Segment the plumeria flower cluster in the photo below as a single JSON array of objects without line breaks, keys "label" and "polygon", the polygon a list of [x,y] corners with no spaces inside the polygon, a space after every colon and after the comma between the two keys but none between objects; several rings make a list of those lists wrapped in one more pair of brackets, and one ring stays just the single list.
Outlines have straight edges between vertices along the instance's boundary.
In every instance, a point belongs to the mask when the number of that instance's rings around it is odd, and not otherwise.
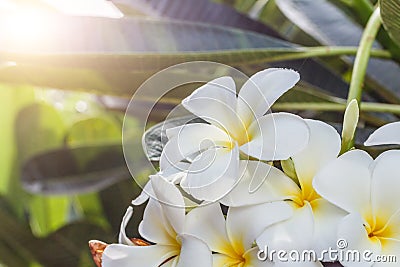
[{"label": "plumeria flower cluster", "polygon": [[[151,176],[141,195],[133,201],[122,220],[118,244],[107,244],[94,240],[89,243],[96,265],[106,267],[118,267],[139,266],[145,267],[190,266],[208,267],[309,266],[323,266],[323,262],[339,261],[344,266],[397,266],[395,262],[378,260],[380,256],[389,255],[400,261],[400,150],[391,150],[383,153],[374,160],[367,152],[356,149],[343,151],[343,145],[353,137],[358,118],[357,102],[352,102],[346,112],[344,129],[341,137],[335,128],[322,121],[307,119],[288,113],[271,113],[270,109],[272,104],[299,81],[299,74],[293,70],[283,69],[267,69],[252,76],[237,94],[235,83],[231,77],[220,77],[199,88],[182,101],[182,106],[207,123],[192,123],[166,130],[168,140],[162,152],[159,173]],[[371,135],[364,145],[400,144],[400,123],[393,123],[383,127]],[[129,238],[126,233],[126,227],[133,214],[134,207],[148,202],[138,230],[142,238]],[[306,251],[313,251],[314,258],[294,257],[292,251],[300,255]],[[360,257],[343,257],[348,252],[358,252]],[[326,251],[339,250],[343,253],[334,257]],[[269,251],[286,252],[275,258]]]}]

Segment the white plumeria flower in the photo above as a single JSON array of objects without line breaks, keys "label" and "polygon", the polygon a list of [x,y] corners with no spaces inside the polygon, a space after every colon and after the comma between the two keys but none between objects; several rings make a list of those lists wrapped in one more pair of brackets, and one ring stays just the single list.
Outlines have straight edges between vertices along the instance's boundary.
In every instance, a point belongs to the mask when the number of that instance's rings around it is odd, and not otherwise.
[{"label": "white plumeria flower", "polygon": [[[400,257],[400,184],[399,174],[400,151],[388,151],[383,153],[374,161],[366,152],[359,150],[354,150],[344,154],[321,171],[314,180],[314,186],[318,193],[331,202],[350,213],[339,224],[337,238],[347,240],[347,250],[358,250],[361,254],[361,262],[343,260],[342,264],[351,267],[356,266],[369,267],[398,266],[398,263],[379,262],[373,263],[376,255],[394,255],[399,261]],[[364,259],[363,253],[368,250],[375,254],[368,256],[372,260]]]},{"label": "white plumeria flower", "polygon": [[264,261],[258,260],[258,253],[260,249],[256,246],[254,246],[254,242],[257,236],[268,226],[278,222],[289,218],[292,214],[289,205],[283,202],[269,203],[245,207],[229,208],[225,221],[220,205],[217,203],[199,207],[189,212],[187,216],[187,227],[192,234],[206,242],[213,252],[213,266],[216,267],[228,266],[233,267],[251,267],[274,266],[269,260]]},{"label": "white plumeria flower", "polygon": [[[129,267],[135,265],[146,267],[163,267],[172,266],[183,267],[192,266],[203,267],[212,266],[212,257],[211,252],[206,244],[199,239],[184,232],[185,218],[184,199],[175,185],[158,176],[153,176],[151,180],[152,189],[157,199],[150,198],[145,210],[142,221],[139,227],[139,232],[144,239],[156,244],[147,246],[134,246],[133,242],[125,235],[125,228],[129,220],[133,213],[133,209],[130,207],[125,215],[121,226],[120,241],[123,244],[111,244],[105,248],[102,258],[102,267]],[[134,203],[139,204],[144,198]],[[174,203],[174,206],[169,204]]]},{"label": "white plumeria flower", "polygon": [[299,73],[286,69],[267,69],[252,76],[243,86],[237,97],[234,79],[230,77],[223,77],[216,79],[197,89],[188,97],[182,101],[183,106],[191,112],[209,123],[193,123],[167,130],[167,136],[169,140],[163,150],[160,161],[161,170],[170,168],[183,160],[191,162],[190,166],[187,171],[187,176],[182,180],[181,185],[188,193],[200,200],[216,201],[231,189],[240,177],[239,168],[239,155],[241,154],[266,161],[286,159],[303,149],[308,142],[309,132],[307,125],[299,116],[287,113],[270,113],[266,115],[273,103],[299,81]]},{"label": "white plumeria flower", "polygon": [[[231,206],[251,205],[271,201],[284,201],[290,204],[294,214],[290,219],[267,228],[257,239],[257,244],[261,247],[267,246],[272,249],[289,251],[294,250],[302,251],[312,249],[319,255],[325,249],[336,248],[336,231],[338,223],[347,213],[341,209],[334,206],[315,192],[312,182],[319,170],[338,157],[341,146],[340,136],[334,128],[323,122],[312,120],[305,120],[310,130],[310,139],[306,148],[291,158],[298,178],[298,184],[278,169],[267,164],[251,162],[247,164],[247,171],[240,182],[227,196],[222,199],[221,203]],[[261,181],[265,180],[255,193],[248,193],[252,175]],[[311,262],[308,266],[323,266],[318,262]],[[305,262],[298,262],[301,267]],[[297,264],[291,261],[290,266]]]},{"label": "white plumeria flower", "polygon": [[384,145],[395,144],[400,145],[400,122],[393,122],[395,123],[390,123],[383,126],[379,128],[373,133],[371,134],[365,143],[366,146],[380,145]]}]

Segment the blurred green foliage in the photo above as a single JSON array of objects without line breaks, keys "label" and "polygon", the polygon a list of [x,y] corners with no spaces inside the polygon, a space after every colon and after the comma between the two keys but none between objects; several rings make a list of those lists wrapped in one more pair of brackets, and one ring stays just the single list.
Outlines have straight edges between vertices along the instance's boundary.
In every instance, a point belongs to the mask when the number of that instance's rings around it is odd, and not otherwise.
[{"label": "blurred green foliage", "polygon": [[[302,81],[296,88],[281,98],[277,104],[308,118],[322,119],[336,125],[341,122],[343,110],[290,108],[300,104],[344,104],[355,52],[365,24],[377,1],[279,0],[260,1],[238,0],[113,0],[126,17],[119,19],[65,16],[48,7],[41,0],[11,1],[20,8],[41,7],[52,14],[52,26],[58,30],[48,38],[39,38],[33,43],[16,42],[4,33],[7,29],[0,28],[0,266],[18,267],[27,266],[93,266],[86,242],[93,238],[115,243],[122,216],[131,199],[140,194],[140,189],[134,182],[125,164],[121,147],[124,113],[130,97],[147,78],[165,67],[194,60],[209,60],[231,65],[250,75],[269,66],[294,68],[301,73]],[[392,103],[395,110],[400,102],[400,77],[398,36],[400,21],[398,0],[380,0],[384,25],[374,45],[374,55],[381,58],[372,60],[368,69],[363,102]],[[376,127],[399,118],[393,114],[361,111],[359,143]],[[162,120],[169,111],[196,87],[188,86],[160,101],[150,118],[149,125]],[[142,119],[139,106],[138,113],[127,118],[136,139],[141,140],[141,130],[136,120]],[[141,206],[127,232],[133,236],[137,235],[136,228],[140,220]],[[0,26],[5,16],[5,11],[0,11]],[[155,99],[143,99],[144,106]],[[187,73],[176,73],[176,78]]]}]

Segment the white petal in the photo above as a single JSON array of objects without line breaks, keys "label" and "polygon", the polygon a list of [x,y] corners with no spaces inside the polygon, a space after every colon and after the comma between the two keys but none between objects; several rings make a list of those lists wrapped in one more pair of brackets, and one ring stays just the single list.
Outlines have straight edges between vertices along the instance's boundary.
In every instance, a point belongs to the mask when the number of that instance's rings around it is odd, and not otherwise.
[{"label": "white petal", "polygon": [[226,221],[226,227],[228,235],[232,245],[239,255],[250,249],[258,236],[270,225],[283,221],[291,217],[293,213],[292,208],[286,203],[282,201],[269,203],[244,207],[229,208]]},{"label": "white petal", "polygon": [[307,201],[303,207],[298,207],[297,205],[293,205],[293,216],[287,220],[273,225],[267,228],[256,240],[258,246],[262,248],[268,246],[269,249],[274,250],[284,250],[288,251],[293,250],[298,250],[300,251],[311,248],[314,234],[314,223],[311,205]]},{"label": "white petal", "polygon": [[399,242],[400,240],[400,226],[399,228],[400,222],[400,207],[399,209],[388,221],[384,227],[382,233],[379,235],[392,239],[397,239]]},{"label": "white petal", "polygon": [[[317,255],[321,255],[323,250],[327,250],[330,248],[336,248],[337,240],[337,232],[339,223],[347,214],[345,211],[335,206],[324,199],[319,199],[312,201],[311,206],[312,204],[314,219],[314,237],[313,248]],[[329,256],[324,254],[325,258],[324,259],[325,261],[329,261]]]},{"label": "white petal", "polygon": [[271,267],[275,266],[275,264],[269,260],[261,261],[263,260],[258,259],[258,255],[259,249],[258,247],[254,247],[246,252],[243,256],[245,259],[245,265],[242,267]]},{"label": "white petal", "polygon": [[143,188],[140,194],[136,199],[132,200],[131,204],[137,206],[144,204],[149,198],[150,196],[154,196],[154,192],[152,188],[151,183],[149,180]]},{"label": "white petal", "polygon": [[393,150],[382,153],[375,161],[372,177],[372,203],[375,216],[379,220],[378,224],[386,224],[390,217],[398,211],[400,207],[399,205],[400,201],[400,181],[399,177],[400,167],[400,150]]},{"label": "white petal", "polygon": [[262,117],[252,123],[248,131],[251,138],[250,142],[245,144],[240,147],[241,151],[253,157],[263,160],[284,160],[303,150],[309,141],[309,128],[305,121],[299,116],[287,113],[272,113]]},{"label": "white petal", "polygon": [[390,123],[383,126],[379,128],[373,133],[371,134],[365,143],[366,146],[380,145],[389,144],[400,144],[400,122],[396,122],[394,123]]},{"label": "white petal", "polygon": [[[242,174],[239,183],[237,183],[231,192],[219,201],[224,205],[232,207],[244,206],[264,203],[272,201],[291,199],[292,197],[301,195],[301,192],[297,184],[295,183],[280,170],[268,164],[257,161],[250,161],[242,160],[240,163],[239,173]],[[256,188],[256,191],[250,190],[252,188]]]},{"label": "white petal", "polygon": [[228,237],[226,232],[225,219],[220,206],[218,203],[198,207],[190,211],[187,215],[185,227],[185,232],[198,238],[202,240],[207,243],[211,250],[215,252],[226,254],[230,254],[230,246]]},{"label": "white petal", "polygon": [[157,199],[156,200],[160,202],[163,213],[171,226],[176,233],[182,233],[184,229],[185,213],[185,205],[184,200],[182,194],[176,186],[172,183],[166,180],[160,176],[156,175],[151,177],[152,186]]},{"label": "white petal", "polygon": [[372,265],[372,263],[363,261],[363,255],[362,255],[364,251],[368,250],[378,255],[381,250],[380,242],[376,239],[367,237],[369,236],[364,226],[364,221],[359,214],[354,213],[346,216],[340,223],[338,227],[338,244],[342,246],[337,248],[346,247],[343,250],[345,254],[347,250],[358,250],[361,254],[360,261],[355,260],[351,259],[342,259],[341,263],[346,266],[357,267],[355,266],[363,267],[367,267]]},{"label": "white petal", "polygon": [[226,255],[227,254],[213,254],[213,267],[224,267],[233,266],[237,266],[238,262],[238,259],[236,259]]},{"label": "white petal", "polygon": [[165,245],[170,245],[176,243],[176,234],[168,221],[163,213],[163,211],[159,202],[153,199],[150,199],[145,209],[142,222],[139,225],[139,232],[142,237],[154,243]]},{"label": "white petal", "polygon": [[275,101],[282,95],[295,85],[299,81],[300,77],[298,73],[292,70],[272,68],[254,74],[243,86],[240,91],[238,97],[237,112],[247,126],[256,118],[260,117],[265,114]]},{"label": "white petal", "polygon": [[133,214],[133,207],[128,207],[125,214],[124,214],[120,227],[119,239],[119,243],[127,245],[134,245],[134,243],[127,237],[126,233],[126,229],[127,225]]},{"label": "white petal", "polygon": [[[383,267],[394,266],[398,266],[398,262],[400,258],[400,242],[399,240],[389,239],[383,239],[382,241],[381,239],[382,245],[381,257],[382,256],[386,256],[386,260],[385,258],[381,258],[382,262],[377,262],[372,266],[375,267]],[[390,261],[389,259],[390,256]]]},{"label": "white petal", "polygon": [[[297,262],[297,255],[292,255],[291,258],[292,256],[295,260],[290,259],[290,257],[290,255],[288,261],[280,261],[276,262],[274,266],[277,267],[322,267],[324,266],[321,262],[317,261],[311,261],[311,262],[307,260],[308,261],[298,261]],[[333,265],[332,267],[338,267],[334,265]],[[326,265],[329,266],[331,265]]]},{"label": "white petal", "polygon": [[214,149],[210,149],[202,153],[191,165],[188,173],[183,184],[181,184],[184,190],[199,200],[215,201],[220,199],[226,195],[230,191],[231,191],[239,177],[239,154],[237,146],[232,149],[226,149],[222,148]]},{"label": "white petal", "polygon": [[118,244],[111,244],[105,248],[102,258],[102,267],[130,267],[134,264],[139,266],[148,267],[153,267],[158,266],[166,260],[171,257],[179,254],[179,250],[176,249],[176,247],[157,245],[151,246],[129,246]]},{"label": "white petal", "polygon": [[198,267],[212,267],[212,254],[209,248],[204,242],[199,239],[189,235],[181,235],[180,237],[182,244],[181,250],[177,267],[185,267],[189,266]]},{"label": "white petal", "polygon": [[177,167],[176,164],[192,155],[205,149],[226,143],[232,141],[228,134],[215,126],[203,123],[194,123],[192,124],[188,124],[181,128],[180,132],[167,142],[167,143],[163,149],[160,160],[160,167],[162,171],[171,167]]},{"label": "white petal", "polygon": [[309,142],[305,148],[300,152],[291,157],[294,163],[297,176],[300,182],[302,189],[306,197],[313,192],[312,181],[318,170],[337,157],[341,148],[341,140],[339,135],[333,127],[323,122],[314,120],[305,120],[310,130],[310,135]]},{"label": "white petal", "polygon": [[236,102],[237,102],[235,81],[230,77],[222,77],[211,81],[197,89],[188,97],[182,101],[182,105],[188,110],[197,116],[222,129],[227,129],[229,132],[237,127],[239,120],[236,114]]},{"label": "white petal", "polygon": [[164,169],[157,174],[165,178],[166,180],[171,182],[175,184],[179,184],[183,178],[184,179],[186,176],[186,172],[189,168],[190,167],[190,163],[186,162],[179,162],[175,164],[173,165],[175,166],[171,166],[168,168]]},{"label": "white petal", "polygon": [[313,181],[313,185],[318,194],[334,204],[350,213],[357,212],[365,216],[371,213],[371,201],[370,197],[371,191],[371,173],[369,169],[372,159],[365,156],[366,153],[360,150],[353,150],[346,153],[326,166],[319,172],[317,174]]}]

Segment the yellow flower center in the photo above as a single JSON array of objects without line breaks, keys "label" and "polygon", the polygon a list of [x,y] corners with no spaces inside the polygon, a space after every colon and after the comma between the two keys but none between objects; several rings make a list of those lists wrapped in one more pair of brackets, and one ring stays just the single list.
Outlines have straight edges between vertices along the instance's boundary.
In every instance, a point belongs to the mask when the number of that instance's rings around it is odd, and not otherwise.
[{"label": "yellow flower center", "polygon": [[[304,190],[302,187],[301,194],[296,194],[296,195],[292,197],[292,201],[300,207],[303,207],[305,204],[307,202],[311,204],[311,206],[313,206],[313,202],[321,198],[321,196],[312,188],[308,190]],[[309,192],[311,193],[306,193]]]},{"label": "yellow flower center", "polygon": [[245,251],[242,242],[238,241],[237,242],[233,242],[232,244],[229,243],[225,244],[224,249],[224,253],[229,259],[225,264],[224,266],[231,266],[240,267],[245,266],[246,259],[245,258]]},{"label": "yellow flower center", "polygon": [[388,222],[383,223],[379,218],[380,217],[376,217],[370,216],[371,219],[368,220],[368,224],[365,227],[367,231],[369,238],[372,239],[391,238],[393,235],[394,229],[393,231],[393,226],[390,226]]}]

